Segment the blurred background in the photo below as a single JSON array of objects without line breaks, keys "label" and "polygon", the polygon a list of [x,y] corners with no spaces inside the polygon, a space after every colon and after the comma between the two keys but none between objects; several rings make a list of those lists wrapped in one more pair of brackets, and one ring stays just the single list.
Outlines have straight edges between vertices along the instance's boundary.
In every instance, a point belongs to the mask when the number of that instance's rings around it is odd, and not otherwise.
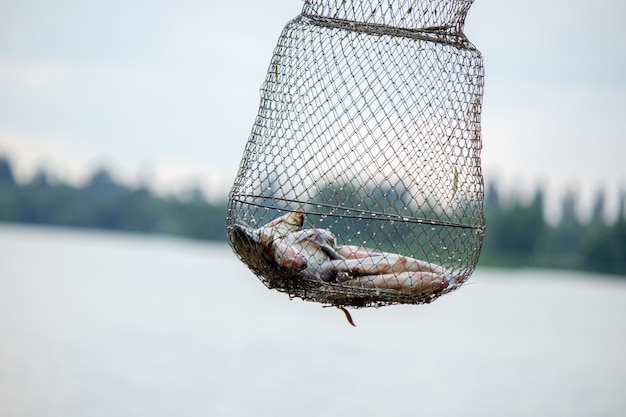
[{"label": "blurred background", "polygon": [[626,403],[618,388],[626,386],[626,179],[624,118],[626,98],[626,33],[621,29],[626,3],[617,0],[525,2],[477,0],[466,19],[465,33],[485,58],[485,89],[482,126],[488,231],[478,269],[466,287],[428,306],[398,307],[354,312],[357,330],[347,326],[341,312],[301,302],[267,291],[227,248],[224,224],[227,196],[259,105],[259,90],[281,29],[303,8],[300,0],[237,1],[40,1],[0,0],[0,414],[10,416],[173,415],[183,412],[222,415],[416,415],[625,415]]}]

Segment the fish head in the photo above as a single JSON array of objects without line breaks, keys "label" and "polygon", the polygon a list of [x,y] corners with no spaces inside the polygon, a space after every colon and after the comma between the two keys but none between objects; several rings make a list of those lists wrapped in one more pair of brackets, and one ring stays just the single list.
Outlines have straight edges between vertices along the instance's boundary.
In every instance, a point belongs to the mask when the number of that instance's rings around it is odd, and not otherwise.
[{"label": "fish head", "polygon": [[269,246],[267,234],[263,232],[263,228],[257,229],[253,229],[247,226],[241,225],[234,225],[230,231],[230,241],[231,245],[235,251],[244,262],[254,270],[262,270],[267,259]]},{"label": "fish head", "polygon": [[298,208],[296,211],[289,212],[284,215],[273,220],[266,224],[263,228],[271,228],[280,234],[284,234],[296,232],[302,230],[303,225],[304,221],[304,211],[302,208]]}]

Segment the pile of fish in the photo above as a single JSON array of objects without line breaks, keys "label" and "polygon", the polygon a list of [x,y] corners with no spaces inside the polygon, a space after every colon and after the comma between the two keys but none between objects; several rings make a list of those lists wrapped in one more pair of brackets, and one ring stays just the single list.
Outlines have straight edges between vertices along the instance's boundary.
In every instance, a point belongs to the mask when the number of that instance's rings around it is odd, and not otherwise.
[{"label": "pile of fish", "polygon": [[246,248],[238,251],[243,260],[254,269],[262,270],[265,263],[273,263],[297,276],[322,283],[333,283],[353,287],[396,290],[411,294],[425,294],[438,292],[457,282],[459,278],[441,266],[401,255],[361,246],[345,245],[337,245],[335,236],[327,229],[310,228],[304,229],[304,212],[301,209],[288,213],[271,221],[262,227],[254,229],[244,225],[234,225],[231,237],[238,248]]}]

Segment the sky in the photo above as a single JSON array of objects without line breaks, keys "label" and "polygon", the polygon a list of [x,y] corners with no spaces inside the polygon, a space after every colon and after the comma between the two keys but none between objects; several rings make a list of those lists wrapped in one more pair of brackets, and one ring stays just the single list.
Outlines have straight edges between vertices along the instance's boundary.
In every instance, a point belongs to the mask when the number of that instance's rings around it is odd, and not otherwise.
[{"label": "sky", "polygon": [[[59,178],[80,183],[98,166],[110,167],[121,180],[148,183],[160,190],[173,190],[197,183],[212,197],[224,196],[235,176],[258,108],[261,87],[279,34],[287,22],[301,12],[303,0],[227,1],[70,0],[0,0],[0,155],[10,156],[19,179],[26,179],[42,166]],[[486,181],[497,181],[503,189],[532,190],[540,184],[548,195],[554,212],[560,197],[569,190],[578,193],[583,216],[598,189],[605,189],[609,208],[616,205],[618,191],[626,188],[626,134],[623,126],[626,113],[626,33],[623,29],[626,3],[621,0],[584,1],[580,0],[477,0],[470,9],[464,32],[485,57],[485,91],[482,118],[482,166]]]}]

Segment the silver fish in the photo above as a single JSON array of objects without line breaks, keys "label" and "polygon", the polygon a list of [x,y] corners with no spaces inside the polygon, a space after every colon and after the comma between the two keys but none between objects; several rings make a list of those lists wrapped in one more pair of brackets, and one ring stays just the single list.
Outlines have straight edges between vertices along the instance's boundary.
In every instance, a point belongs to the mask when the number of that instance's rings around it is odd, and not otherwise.
[{"label": "silver fish", "polygon": [[342,245],[337,246],[335,237],[329,230],[313,228],[303,230],[304,213],[301,209],[286,214],[257,229],[252,229],[246,226],[235,226],[233,230],[235,245],[243,247],[240,251],[245,262],[257,269],[261,269],[269,263],[297,272],[301,277],[327,282],[335,282],[343,285],[367,288],[392,289],[415,294],[422,294],[442,290],[457,280],[456,276],[442,266],[401,255],[361,246]]}]

